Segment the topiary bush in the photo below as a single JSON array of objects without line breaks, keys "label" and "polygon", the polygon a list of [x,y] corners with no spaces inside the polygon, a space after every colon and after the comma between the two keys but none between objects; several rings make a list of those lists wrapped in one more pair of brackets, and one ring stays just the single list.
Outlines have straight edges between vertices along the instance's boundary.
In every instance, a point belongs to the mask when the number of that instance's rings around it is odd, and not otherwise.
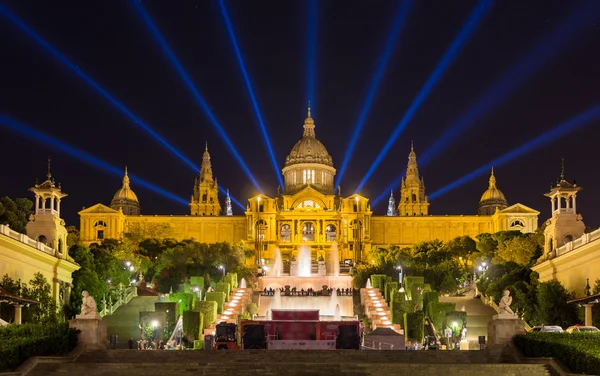
[{"label": "topiary bush", "polygon": [[391,302],[392,294],[397,291],[398,291],[399,287],[398,286],[398,282],[387,282],[384,289],[385,291],[385,300],[389,303]]},{"label": "topiary bush", "polygon": [[194,306],[195,296],[190,293],[184,293],[178,292],[180,293],[173,293],[169,294],[169,302],[175,302],[179,303],[179,315],[183,315],[183,312],[192,310]]},{"label": "topiary bush", "polygon": [[223,313],[226,296],[224,292],[207,292],[205,296],[206,296],[206,301],[215,301],[217,304],[217,313],[219,314]]},{"label": "topiary bush", "polygon": [[204,277],[200,276],[193,276],[191,277],[190,278],[190,286],[193,290],[193,287],[199,287],[201,291],[205,291],[205,281]]},{"label": "topiary bush", "polygon": [[203,319],[204,329],[208,328],[211,324],[215,323],[217,316],[217,303],[214,301],[196,301],[195,305],[194,310],[203,314]]},{"label": "topiary bush", "polygon": [[384,288],[387,275],[383,274],[374,274],[370,277],[372,289],[373,288],[379,288],[382,293],[384,292]]},{"label": "topiary bush", "polygon": [[238,278],[237,273],[233,273],[229,272],[231,273],[227,273],[223,279],[223,282],[229,283],[231,286],[231,288],[232,290],[238,287]]},{"label": "topiary bush", "polygon": [[225,295],[225,301],[229,301],[231,290],[231,286],[229,283],[225,282],[221,282],[217,283],[215,291],[218,292],[223,292]]},{"label": "topiary bush", "polygon": [[202,312],[194,311],[185,311],[183,314],[183,335],[187,337],[188,343],[202,338],[202,330],[204,329],[204,325],[203,320],[204,316]]},{"label": "topiary bush", "polygon": [[423,311],[417,311],[413,313],[405,313],[405,333],[406,337],[412,341],[419,343],[422,343],[424,338],[424,315]]}]

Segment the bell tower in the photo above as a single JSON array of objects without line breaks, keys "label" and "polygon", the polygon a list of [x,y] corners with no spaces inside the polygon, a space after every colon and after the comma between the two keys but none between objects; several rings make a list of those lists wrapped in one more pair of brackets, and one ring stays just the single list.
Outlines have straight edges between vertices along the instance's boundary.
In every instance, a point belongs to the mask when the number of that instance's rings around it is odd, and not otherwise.
[{"label": "bell tower", "polygon": [[49,157],[48,162],[48,170],[45,181],[41,184],[36,184],[29,190],[35,194],[35,210],[34,214],[30,216],[30,220],[26,227],[27,235],[28,236],[58,251],[64,258],[68,258],[67,251],[67,232],[64,221],[60,216],[60,210],[61,200],[68,195],[62,192],[60,184],[56,184],[54,179],[51,174],[51,161]]},{"label": "bell tower", "polygon": [[553,258],[555,255],[555,249],[582,236],[585,230],[585,226],[582,216],[576,212],[576,197],[578,192],[582,190],[575,182],[571,183],[565,179],[564,166],[564,161],[563,159],[560,179],[556,185],[551,188],[550,192],[544,195],[551,199],[552,216],[546,223],[544,234],[545,239],[544,252],[545,257]]},{"label": "bell tower", "polygon": [[419,176],[418,167],[414,150],[414,146],[411,142],[411,151],[409,155],[406,173],[406,176],[402,178],[398,210],[399,216],[407,216],[428,215],[428,210],[429,204],[427,196],[425,194],[425,186],[423,178]]},{"label": "bell tower", "polygon": [[213,177],[212,169],[207,144],[206,145],[203,157],[199,178],[196,179],[193,192],[191,199],[190,206],[191,215],[214,216],[218,216],[222,210],[218,198],[218,186],[217,179]]}]

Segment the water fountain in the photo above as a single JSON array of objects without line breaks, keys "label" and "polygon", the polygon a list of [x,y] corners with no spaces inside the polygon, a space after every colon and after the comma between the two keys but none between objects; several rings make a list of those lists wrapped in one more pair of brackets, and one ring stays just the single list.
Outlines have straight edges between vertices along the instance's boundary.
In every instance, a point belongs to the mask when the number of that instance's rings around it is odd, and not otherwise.
[{"label": "water fountain", "polygon": [[269,276],[274,277],[281,277],[283,273],[283,265],[280,248],[276,248],[275,251],[275,262]]},{"label": "water fountain", "polygon": [[334,321],[341,321],[341,309],[339,304],[336,304],[334,312]]},{"label": "water fountain", "polygon": [[298,261],[298,277],[311,277],[311,262],[312,264],[311,255],[311,251],[309,246],[304,245],[299,248],[297,263]]},{"label": "water fountain", "polygon": [[366,288],[372,288],[371,282],[370,278],[367,279]]},{"label": "water fountain", "polygon": [[239,284],[239,288],[245,288],[243,289],[247,288],[247,284],[245,278],[242,278]]}]

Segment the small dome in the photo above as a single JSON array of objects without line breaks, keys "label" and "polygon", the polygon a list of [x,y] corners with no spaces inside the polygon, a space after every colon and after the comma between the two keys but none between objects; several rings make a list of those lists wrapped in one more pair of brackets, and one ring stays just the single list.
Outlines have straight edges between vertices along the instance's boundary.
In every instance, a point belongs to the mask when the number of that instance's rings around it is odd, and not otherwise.
[{"label": "small dome", "polygon": [[497,200],[501,200],[506,202],[506,199],[504,195],[497,187],[493,169],[492,170],[491,175],[489,181],[489,188],[485,191],[481,197],[480,202],[482,202],[492,200],[496,201]]},{"label": "small dome", "polygon": [[309,163],[322,164],[333,167],[333,163],[332,159],[324,145],[320,141],[316,139],[314,129],[314,121],[310,113],[310,106],[308,110],[308,115],[304,123],[304,131],[303,138],[296,143],[287,157],[285,164],[286,167],[294,164]]}]

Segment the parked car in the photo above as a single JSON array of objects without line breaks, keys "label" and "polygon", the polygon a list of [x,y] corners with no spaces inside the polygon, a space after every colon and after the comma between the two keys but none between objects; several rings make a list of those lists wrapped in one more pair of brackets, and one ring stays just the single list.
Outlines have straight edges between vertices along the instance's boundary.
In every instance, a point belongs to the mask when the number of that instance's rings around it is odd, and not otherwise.
[{"label": "parked car", "polygon": [[560,333],[564,332],[561,326],[536,326],[532,328],[532,332],[553,332]]},{"label": "parked car", "polygon": [[568,333],[574,333],[583,332],[587,333],[592,332],[596,332],[600,333],[600,331],[597,327],[593,326],[584,326],[576,325],[570,327],[565,330]]}]

